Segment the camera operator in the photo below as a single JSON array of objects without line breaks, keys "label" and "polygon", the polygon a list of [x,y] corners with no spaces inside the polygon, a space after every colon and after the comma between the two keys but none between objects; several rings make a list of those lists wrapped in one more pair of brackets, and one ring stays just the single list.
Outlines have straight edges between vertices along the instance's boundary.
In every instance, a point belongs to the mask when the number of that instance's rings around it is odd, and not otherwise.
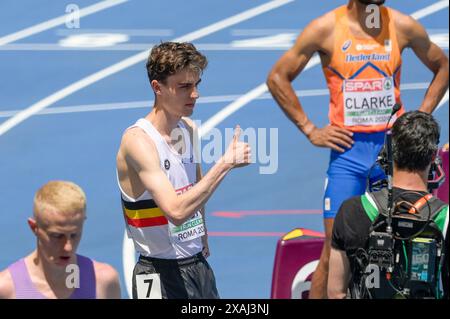
[{"label": "camera operator", "polygon": [[[449,266],[448,255],[449,247],[448,224],[449,218],[448,205],[429,194],[427,186],[430,168],[437,155],[440,129],[438,124],[431,115],[418,111],[406,113],[397,119],[392,129],[393,170],[392,187],[395,211],[407,210],[405,215],[410,215],[412,219],[402,219],[407,226],[422,210],[428,217],[424,225],[438,230],[440,240],[425,239],[415,246],[418,241],[411,237],[398,239],[394,226],[392,244],[388,248],[393,252],[391,257],[388,253],[387,260],[392,260],[392,265],[406,264],[400,272],[403,280],[395,282],[396,271],[388,267],[384,273],[369,273],[366,267],[370,262],[370,247],[374,227],[379,220],[387,201],[387,191],[375,193],[368,193],[348,199],[341,206],[336,217],[333,229],[330,260],[330,270],[328,280],[328,296],[333,299],[346,298],[349,291],[352,298],[449,298]],[[429,294],[414,295],[414,288],[406,285],[412,282],[435,287],[435,289],[428,289]],[[380,193],[384,195],[384,206],[379,204]],[[417,247],[433,249],[419,251]],[[433,260],[437,261],[433,264],[425,263]],[[394,251],[403,245],[398,252]],[[373,285],[367,288],[368,283]],[[380,241],[374,241],[380,245]]]}]

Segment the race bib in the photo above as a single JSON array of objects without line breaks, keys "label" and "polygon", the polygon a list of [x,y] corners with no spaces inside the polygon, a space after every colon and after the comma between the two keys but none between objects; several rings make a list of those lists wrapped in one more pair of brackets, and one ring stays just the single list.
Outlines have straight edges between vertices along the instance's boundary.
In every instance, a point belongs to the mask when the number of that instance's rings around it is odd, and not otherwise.
[{"label": "race bib", "polygon": [[386,124],[390,116],[392,109],[395,104],[395,95],[393,78],[391,77],[376,79],[365,79],[345,80],[343,84],[344,110],[344,124],[347,126],[368,126]]},{"label": "race bib", "polygon": [[202,236],[205,234],[205,229],[202,216],[200,212],[197,212],[192,218],[181,225],[180,226],[176,226],[170,223],[169,224],[169,229],[172,240],[179,243],[184,242],[190,241]]},{"label": "race bib", "polygon": [[156,273],[154,274],[141,274],[136,276],[136,281],[137,299],[162,299],[161,286],[160,275]]}]

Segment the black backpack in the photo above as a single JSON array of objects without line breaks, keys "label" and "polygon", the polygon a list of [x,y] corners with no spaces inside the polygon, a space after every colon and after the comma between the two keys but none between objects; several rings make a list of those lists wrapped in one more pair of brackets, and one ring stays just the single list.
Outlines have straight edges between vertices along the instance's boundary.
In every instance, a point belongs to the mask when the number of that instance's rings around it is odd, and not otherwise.
[{"label": "black backpack", "polygon": [[[425,195],[415,192],[404,192],[394,200],[394,206],[392,218],[393,239],[386,234],[386,223],[388,215],[388,192],[385,188],[379,191],[362,195],[361,199],[362,205],[367,215],[372,222],[365,249],[359,249],[351,256],[353,260],[351,263],[353,276],[350,287],[351,297],[359,299],[364,298],[381,299],[404,298],[426,298],[441,299],[440,282],[443,274],[445,258],[445,249],[444,236],[448,222],[448,205],[430,194]],[[414,203],[410,203],[403,199],[404,193],[415,193],[420,199]],[[442,280],[442,285],[448,285],[448,279]],[[380,271],[376,274],[369,271]],[[383,267],[391,264],[393,267]],[[379,282],[369,282],[373,279]]]}]

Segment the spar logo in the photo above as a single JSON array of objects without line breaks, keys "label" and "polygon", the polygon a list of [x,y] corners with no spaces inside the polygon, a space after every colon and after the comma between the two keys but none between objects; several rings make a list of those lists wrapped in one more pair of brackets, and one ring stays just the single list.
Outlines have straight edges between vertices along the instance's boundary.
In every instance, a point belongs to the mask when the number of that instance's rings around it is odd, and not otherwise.
[{"label": "spar logo", "polygon": [[383,91],[384,89],[389,90],[392,86],[392,84],[390,80],[389,81],[385,81],[385,79],[367,79],[365,80],[354,80],[346,81],[345,84],[345,89],[344,87],[345,92],[370,92]]}]

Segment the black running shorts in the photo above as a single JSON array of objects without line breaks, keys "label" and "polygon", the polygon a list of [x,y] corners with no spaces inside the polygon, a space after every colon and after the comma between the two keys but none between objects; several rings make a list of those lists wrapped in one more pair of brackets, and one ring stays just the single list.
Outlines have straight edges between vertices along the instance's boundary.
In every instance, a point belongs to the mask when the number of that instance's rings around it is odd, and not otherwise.
[{"label": "black running shorts", "polygon": [[203,253],[199,253],[194,256],[182,259],[163,259],[140,256],[138,262],[135,266],[133,273],[132,289],[133,299],[218,299],[219,295],[216,286],[215,277],[212,269],[202,254]]}]

